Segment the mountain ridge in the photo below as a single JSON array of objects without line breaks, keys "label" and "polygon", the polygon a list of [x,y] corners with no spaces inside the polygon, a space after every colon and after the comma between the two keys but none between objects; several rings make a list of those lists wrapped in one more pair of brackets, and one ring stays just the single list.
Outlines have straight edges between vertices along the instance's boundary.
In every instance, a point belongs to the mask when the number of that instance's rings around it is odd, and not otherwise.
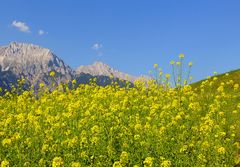
[{"label": "mountain ridge", "polygon": [[76,69],[76,74],[84,73],[89,74],[93,76],[106,76],[110,77],[113,76],[120,79],[127,80],[131,82],[133,82],[138,78],[130,75],[119,71],[102,62],[103,61],[95,61],[94,63],[90,65],[80,66]]},{"label": "mountain ridge", "polygon": [[19,78],[26,78],[28,85],[32,85],[36,86],[42,83],[49,85],[51,81],[49,74],[52,71],[56,72],[55,81],[58,85],[63,82],[67,82],[70,80],[76,79],[79,82],[76,84],[84,84],[89,83],[92,78],[97,78],[97,83],[100,85],[105,86],[111,83],[109,78],[113,78],[122,86],[124,81],[128,81],[132,83],[138,78],[121,72],[112,68],[108,65],[102,62],[97,61],[91,65],[83,66],[79,66],[75,71],[68,65],[59,57],[56,55],[49,49],[36,45],[32,44],[15,42],[12,42],[8,45],[4,46],[0,46],[0,69],[1,74],[0,79],[0,85],[7,85],[8,89],[10,84],[8,75],[12,77],[10,80],[15,82]]}]

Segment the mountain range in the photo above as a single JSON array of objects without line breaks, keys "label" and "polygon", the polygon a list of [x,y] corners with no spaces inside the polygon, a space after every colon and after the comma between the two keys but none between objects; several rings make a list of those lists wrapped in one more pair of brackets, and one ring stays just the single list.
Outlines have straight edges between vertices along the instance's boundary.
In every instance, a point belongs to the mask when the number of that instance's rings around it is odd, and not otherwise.
[{"label": "mountain range", "polygon": [[[53,82],[57,83],[55,84],[65,83],[74,79],[77,81],[77,84],[85,84],[89,83],[92,78],[96,78],[96,82],[98,85],[105,86],[112,83],[113,80],[117,82],[122,86],[128,81],[131,85],[139,77],[132,76],[121,72],[112,68],[108,65],[102,62],[98,61],[91,65],[83,66],[78,67],[76,70],[73,69],[68,65],[60,58],[48,49],[36,45],[24,43],[13,42],[6,46],[0,46],[0,87],[6,89],[10,89],[11,85],[17,85],[17,80],[21,78],[26,78],[26,85],[33,85],[34,87],[38,87],[40,83],[45,83],[43,84],[48,85]],[[49,74],[52,71],[54,71],[56,75],[53,80]]]}]

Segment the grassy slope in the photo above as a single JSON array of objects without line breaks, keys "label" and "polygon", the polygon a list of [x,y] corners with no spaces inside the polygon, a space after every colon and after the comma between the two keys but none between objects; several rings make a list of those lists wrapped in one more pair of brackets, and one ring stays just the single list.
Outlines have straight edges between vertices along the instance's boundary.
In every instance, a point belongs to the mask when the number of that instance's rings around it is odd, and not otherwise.
[{"label": "grassy slope", "polygon": [[[227,102],[227,104],[225,108],[225,111],[231,112],[235,110],[239,110],[237,108],[238,104],[240,104],[240,69],[236,70],[214,76],[208,79],[202,80],[192,84],[191,86],[198,92],[201,97],[202,100],[207,102],[207,101],[211,99],[215,99],[218,91],[217,90],[222,83],[224,83],[224,92],[226,92],[226,94],[231,95],[230,99]],[[233,122],[239,120],[240,118],[240,113],[235,114],[235,118],[232,118]],[[201,87],[204,82],[207,83],[205,87],[204,88],[204,93],[201,93]],[[238,128],[238,134],[236,134],[238,139],[240,140],[240,125]],[[235,84],[239,84],[239,86],[238,90],[234,90],[234,86]],[[211,81],[213,81],[213,84],[210,88],[210,86],[208,86]],[[215,76],[218,79],[214,81]],[[232,80],[233,82],[231,83],[230,81]]]},{"label": "grassy slope", "polygon": [[[240,84],[240,69],[236,70],[235,70],[228,72],[229,75],[227,76],[226,74],[228,73],[225,73],[217,75],[215,76],[218,78],[218,82],[217,83],[225,82],[225,83],[231,80],[235,81],[233,82],[236,83]],[[200,86],[203,81],[207,81],[205,79],[200,81],[199,81],[192,84],[192,86],[196,88],[199,87],[200,87]],[[215,84],[214,86],[215,88],[219,85]],[[211,78],[213,78],[212,76]]]},{"label": "grassy slope", "polygon": [[[214,96],[217,94],[217,90],[221,84],[224,84],[224,91],[228,94],[232,95],[232,98],[230,103],[228,103],[229,110],[234,110],[233,106],[236,106],[236,104],[240,103],[240,69],[236,70],[234,70],[227,73],[220,74],[212,77],[208,79],[202,80],[192,84],[191,86],[198,92],[200,93],[201,91],[201,85],[205,83],[204,89],[205,89],[203,98],[206,98],[210,96]],[[234,90],[234,85],[235,85],[238,84],[239,86],[238,90]],[[213,82],[212,86],[209,86],[210,81],[211,82]],[[214,81],[214,78],[216,78],[218,79]]]}]

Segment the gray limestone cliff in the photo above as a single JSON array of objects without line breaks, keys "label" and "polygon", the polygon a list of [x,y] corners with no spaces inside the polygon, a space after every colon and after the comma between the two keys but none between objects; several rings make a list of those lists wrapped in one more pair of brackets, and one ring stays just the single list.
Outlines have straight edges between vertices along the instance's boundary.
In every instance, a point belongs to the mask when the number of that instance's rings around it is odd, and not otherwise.
[{"label": "gray limestone cliff", "polygon": [[[37,87],[41,83],[48,85],[53,82],[57,84],[61,83],[65,83],[71,80],[76,79],[78,84],[88,84],[91,80],[91,79],[95,78],[98,85],[104,86],[108,85],[112,83],[112,81],[118,82],[121,86],[125,85],[127,81],[133,85],[133,82],[138,78],[121,72],[112,68],[106,64],[98,61],[91,65],[83,66],[78,67],[75,72],[69,65],[65,64],[63,60],[58,57],[48,49],[36,45],[23,43],[13,42],[6,46],[0,46],[0,87],[6,89],[10,89],[11,85],[17,85],[17,80],[21,78],[25,78],[27,82],[26,84],[35,86]],[[49,74],[53,70],[56,74],[53,81]]]},{"label": "gray limestone cliff", "polygon": [[48,49],[36,45],[23,43],[11,42],[8,46],[4,46],[0,47],[0,61],[1,71],[7,73],[5,72],[10,72],[14,75],[19,78],[24,78],[28,81],[30,85],[35,85],[41,83],[49,84],[49,74],[52,70],[56,72],[56,77],[55,82],[59,83],[61,82],[65,82],[72,79],[75,72],[59,58],[55,55]]}]

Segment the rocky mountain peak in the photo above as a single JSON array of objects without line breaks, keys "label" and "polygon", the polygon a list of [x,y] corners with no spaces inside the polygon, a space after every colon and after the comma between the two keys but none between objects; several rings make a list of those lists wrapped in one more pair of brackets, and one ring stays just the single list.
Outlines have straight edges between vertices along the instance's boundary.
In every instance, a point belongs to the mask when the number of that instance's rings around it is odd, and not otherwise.
[{"label": "rocky mountain peak", "polygon": [[97,78],[97,83],[104,86],[112,83],[112,76],[119,84],[124,85],[125,81],[133,82],[138,78],[133,76],[128,75],[112,68],[108,65],[100,61],[96,61],[91,65],[82,66],[78,67],[76,71],[72,70],[69,66],[65,64],[63,60],[58,57],[48,49],[37,45],[24,43],[15,42],[11,42],[8,46],[0,46],[0,87],[4,85],[5,88],[10,88],[9,86],[12,82],[16,82],[18,78],[24,78],[29,82],[26,84],[36,86],[40,83],[44,83],[47,85],[52,84],[53,80],[49,75],[50,71],[55,71],[56,75],[53,81],[58,84],[61,82],[66,82],[73,79],[77,79],[77,84],[82,84],[89,83],[92,78]]},{"label": "rocky mountain peak", "polygon": [[97,61],[93,63],[92,67],[96,67],[94,68],[100,71],[98,72],[102,71],[106,71],[104,72],[109,71],[111,70],[111,67],[110,66],[106,64],[101,61]]},{"label": "rocky mountain peak", "polygon": [[96,61],[91,65],[81,66],[77,68],[76,73],[77,74],[86,73],[84,74],[89,74],[93,76],[109,76],[107,77],[113,76],[113,77],[121,79],[130,81],[131,82],[135,82],[133,81],[137,79],[137,77],[131,76],[127,74],[120,72],[119,71],[112,68],[108,65],[100,61]]},{"label": "rocky mountain peak", "polygon": [[3,71],[10,71],[17,76],[21,76],[27,78],[31,85],[37,82],[47,82],[46,78],[49,74],[50,71],[55,71],[58,75],[57,82],[68,80],[72,78],[73,73],[72,69],[68,66],[59,58],[48,49],[40,47],[41,46],[30,44],[13,42],[6,46],[0,47],[0,65]]},{"label": "rocky mountain peak", "polygon": [[102,66],[109,67],[109,66],[101,61],[95,61],[93,64],[93,65],[98,66]]}]

